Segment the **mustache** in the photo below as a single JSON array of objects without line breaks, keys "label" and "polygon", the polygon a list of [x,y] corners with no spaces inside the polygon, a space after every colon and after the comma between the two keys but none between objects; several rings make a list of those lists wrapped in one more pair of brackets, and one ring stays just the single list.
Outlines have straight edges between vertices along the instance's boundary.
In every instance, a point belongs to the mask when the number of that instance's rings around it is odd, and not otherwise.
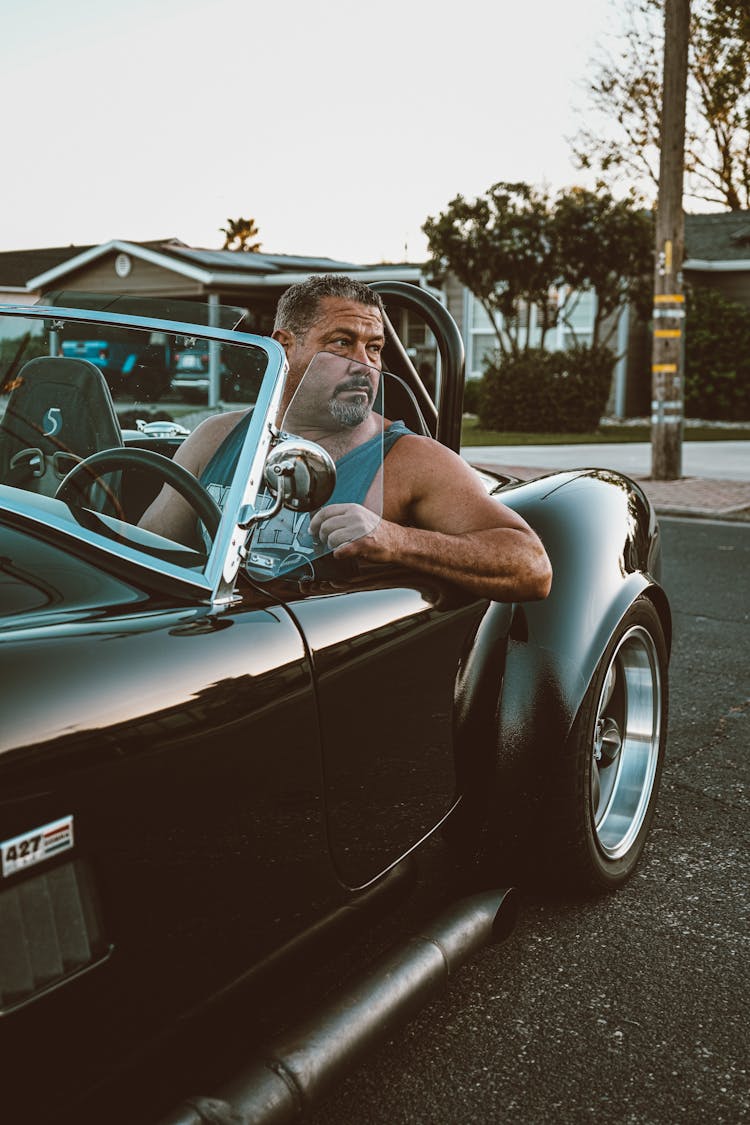
[{"label": "mustache", "polygon": [[365,374],[360,375],[354,375],[343,381],[337,386],[334,392],[334,397],[338,396],[339,394],[354,390],[365,390],[370,400],[374,399],[374,392],[372,384],[369,378]]}]

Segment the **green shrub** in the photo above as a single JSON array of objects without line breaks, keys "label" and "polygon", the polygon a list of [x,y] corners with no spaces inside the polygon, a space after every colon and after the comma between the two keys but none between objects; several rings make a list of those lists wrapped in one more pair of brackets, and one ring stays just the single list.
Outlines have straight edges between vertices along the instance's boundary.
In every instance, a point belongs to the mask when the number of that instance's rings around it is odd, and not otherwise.
[{"label": "green shrub", "polygon": [[750,309],[729,300],[714,289],[688,289],[685,346],[685,415],[689,417],[713,420],[740,421],[750,419]]},{"label": "green shrub", "polygon": [[481,384],[481,380],[476,378],[466,379],[464,387],[463,408],[463,413],[476,414],[479,412],[479,408]]},{"label": "green shrub", "polygon": [[578,345],[565,351],[550,352],[535,349],[488,364],[479,389],[479,425],[485,429],[522,432],[583,432],[596,430],[606,407],[615,357],[609,349],[601,346],[595,348]]}]

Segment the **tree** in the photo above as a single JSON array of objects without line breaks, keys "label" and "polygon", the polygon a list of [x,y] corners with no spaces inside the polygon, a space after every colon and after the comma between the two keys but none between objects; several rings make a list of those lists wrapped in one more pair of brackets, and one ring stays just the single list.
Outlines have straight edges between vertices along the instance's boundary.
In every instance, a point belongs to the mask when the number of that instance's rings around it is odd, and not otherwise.
[{"label": "tree", "polygon": [[616,324],[616,312],[631,300],[647,315],[653,266],[652,216],[636,209],[631,201],[618,201],[607,191],[595,193],[577,187],[560,193],[555,201],[526,184],[498,184],[471,203],[458,195],[437,218],[428,218],[422,228],[427,236],[430,255],[427,271],[438,283],[451,271],[474,295],[488,314],[502,354],[516,356],[530,348],[530,333],[521,334],[520,316],[523,306],[536,305],[542,348],[546,331],[552,326],[557,309],[550,300],[551,291],[562,286],[578,293],[593,289],[597,298],[593,345],[606,344]]},{"label": "tree", "polygon": [[237,219],[227,219],[227,226],[219,229],[225,236],[223,249],[251,252],[259,252],[261,245],[260,241],[251,242],[260,234],[254,219],[248,219],[241,217]]},{"label": "tree", "polygon": [[548,296],[558,273],[554,242],[551,233],[551,216],[548,196],[524,183],[499,182],[471,203],[459,194],[438,217],[428,217],[422,228],[427,237],[430,256],[426,271],[438,284],[451,271],[475,296],[487,314],[503,354],[518,354],[521,349],[521,313],[535,303],[542,311],[542,334],[549,326]]},{"label": "tree", "polygon": [[[685,193],[689,197],[734,210],[750,207],[750,12],[747,0],[693,0],[691,11],[685,154]],[[595,119],[573,139],[573,150],[580,167],[595,170],[601,183],[613,188],[625,181],[643,196],[655,198],[658,182],[664,21],[663,12],[664,0],[625,0],[622,7],[626,20],[623,32],[615,38],[614,52],[603,52],[594,62],[588,92]]]},{"label": "tree", "polygon": [[617,313],[627,304],[633,304],[644,318],[648,316],[652,300],[653,253],[654,240],[652,215],[638,209],[629,201],[617,200],[608,192],[602,190],[596,193],[580,188],[573,188],[558,194],[554,211],[554,230],[559,268],[559,281],[575,293],[593,290],[597,297],[592,342],[594,346],[608,344],[617,326]]}]

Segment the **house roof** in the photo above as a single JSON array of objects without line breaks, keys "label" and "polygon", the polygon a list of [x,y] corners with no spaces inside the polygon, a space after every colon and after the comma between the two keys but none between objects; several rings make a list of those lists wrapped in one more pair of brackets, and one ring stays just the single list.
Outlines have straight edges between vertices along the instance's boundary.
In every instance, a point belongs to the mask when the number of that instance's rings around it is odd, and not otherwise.
[{"label": "house roof", "polygon": [[711,214],[685,214],[685,239],[686,255],[685,268],[723,268],[727,269],[738,268],[750,269],[750,210],[742,210]]},{"label": "house roof", "polygon": [[[312,273],[321,272],[366,273],[368,279],[397,276],[406,280],[419,280],[421,271],[419,266],[406,263],[394,264],[366,265],[320,257],[269,254],[188,247],[177,239],[149,242],[132,242],[117,239],[94,246],[59,248],[48,252],[46,260],[42,251],[18,252],[14,255],[0,255],[0,288],[18,284],[10,279],[10,265],[14,266],[14,278],[24,277],[23,284],[28,291],[38,292],[60,284],[66,276],[113,252],[125,253],[189,278],[208,288],[229,287],[283,287]],[[3,271],[3,257],[13,257],[7,271]]]},{"label": "house roof", "polygon": [[90,246],[79,246],[72,245],[65,247],[60,247],[0,252],[0,287],[25,288],[28,280],[36,274],[48,271],[63,262],[91,248]]},{"label": "house roof", "polygon": [[306,271],[315,272],[334,272],[344,270],[360,270],[361,266],[351,262],[343,262],[324,257],[264,254],[260,252],[246,252],[218,249],[204,249],[173,245],[163,245],[160,250],[168,256],[190,262],[208,270],[234,271],[238,269],[255,274],[262,274]]},{"label": "house roof", "polygon": [[[49,272],[74,259],[95,250],[96,246],[71,244],[63,247],[51,247],[0,252],[0,288],[26,288],[30,279]],[[146,248],[172,246],[184,246],[176,238],[145,242],[133,242],[132,245]]]}]

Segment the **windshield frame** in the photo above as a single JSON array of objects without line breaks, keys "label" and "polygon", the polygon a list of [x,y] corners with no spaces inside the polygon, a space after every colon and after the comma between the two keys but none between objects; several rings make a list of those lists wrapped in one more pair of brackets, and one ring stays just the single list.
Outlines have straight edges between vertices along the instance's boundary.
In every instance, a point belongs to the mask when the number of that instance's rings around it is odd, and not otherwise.
[{"label": "windshield frame", "polygon": [[17,526],[19,522],[48,537],[77,542],[89,556],[94,551],[103,568],[130,571],[134,580],[168,589],[173,594],[218,604],[232,600],[247,533],[240,525],[240,513],[255,505],[263,480],[263,467],[274,434],[267,421],[274,418],[278,410],[288,369],[285,352],[274,338],[190,322],[50,305],[21,305],[1,303],[0,318],[48,321],[50,331],[72,322],[182,335],[219,343],[258,348],[267,355],[267,365],[218,528],[202,572],[156,558],[134,545],[118,543],[73,521],[55,517],[41,505],[25,500],[21,490],[3,488],[0,498],[0,515],[4,514]]}]

